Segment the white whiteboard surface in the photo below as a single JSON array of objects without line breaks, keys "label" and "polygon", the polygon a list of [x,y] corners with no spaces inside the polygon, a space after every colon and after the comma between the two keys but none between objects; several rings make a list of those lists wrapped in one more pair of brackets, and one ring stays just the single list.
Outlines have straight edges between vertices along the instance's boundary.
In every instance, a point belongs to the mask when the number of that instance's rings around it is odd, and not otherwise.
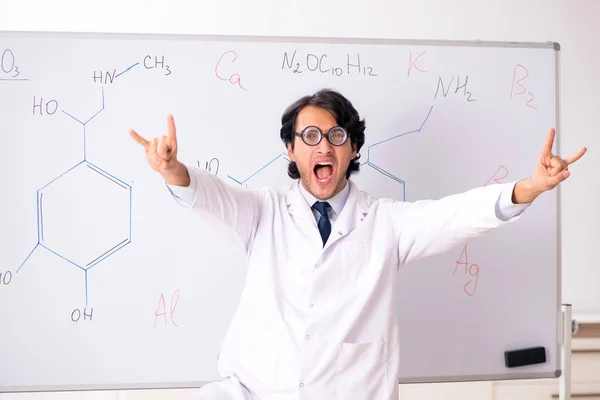
[{"label": "white whiteboard surface", "polygon": [[[130,127],[149,137],[165,133],[167,112],[175,116],[182,162],[210,170],[232,185],[277,186],[288,183],[284,147],[279,138],[280,117],[287,104],[324,86],[337,89],[351,100],[368,124],[360,174],[352,179],[364,190],[409,201],[440,197],[479,186],[524,178],[532,172],[549,127],[558,126],[556,47],[552,44],[433,42],[280,38],[3,33],[0,37],[0,127],[4,152],[0,162],[4,183],[0,204],[0,241],[3,245],[0,266],[0,391],[192,387],[218,378],[216,358],[244,282],[244,254],[228,231],[213,221],[202,220],[175,205],[159,176],[148,167],[142,151],[126,132]],[[405,266],[399,271],[401,336],[402,382],[445,381],[555,377],[560,367],[557,328],[560,305],[560,246],[557,190],[541,196],[520,221],[444,254]],[[544,345],[548,360],[545,364],[513,369],[504,367],[504,350]]]}]

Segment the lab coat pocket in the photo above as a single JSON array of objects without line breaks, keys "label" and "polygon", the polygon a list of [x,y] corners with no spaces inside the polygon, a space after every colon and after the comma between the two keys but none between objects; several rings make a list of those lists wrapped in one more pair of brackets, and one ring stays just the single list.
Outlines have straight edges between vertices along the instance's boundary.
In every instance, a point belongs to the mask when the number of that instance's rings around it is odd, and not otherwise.
[{"label": "lab coat pocket", "polygon": [[252,376],[267,386],[273,386],[278,356],[277,333],[263,328],[246,327],[239,338],[238,355],[237,353],[238,364],[242,371],[243,376]]},{"label": "lab coat pocket", "polygon": [[372,400],[387,399],[390,391],[388,380],[387,342],[383,341],[378,341],[367,343],[342,343],[340,346],[336,366],[336,399],[342,400],[353,399],[367,399]]}]

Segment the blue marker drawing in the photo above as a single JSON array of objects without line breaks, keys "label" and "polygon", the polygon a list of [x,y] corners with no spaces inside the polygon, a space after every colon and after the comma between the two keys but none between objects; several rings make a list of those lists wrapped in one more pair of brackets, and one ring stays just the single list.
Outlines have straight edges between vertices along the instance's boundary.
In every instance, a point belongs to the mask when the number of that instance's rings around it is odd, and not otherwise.
[{"label": "blue marker drawing", "polygon": [[406,200],[406,185],[405,181],[396,176],[375,163],[375,162],[371,160],[371,149],[375,147],[407,135],[416,133],[420,133],[425,125],[430,116],[433,109],[433,104],[429,110],[423,121],[418,129],[402,133],[380,141],[373,144],[367,147],[367,160],[360,164],[362,168],[362,166],[366,165],[371,167],[382,174],[402,184],[403,188],[403,200]]},{"label": "blue marker drawing", "polygon": [[[406,200],[406,188],[405,181],[388,171],[387,171],[371,159],[371,155],[370,150],[375,147],[407,135],[421,132],[430,116],[434,106],[432,105],[418,129],[398,134],[375,143],[367,147],[367,160],[361,163],[360,166],[367,166],[371,167],[380,173],[392,179],[397,182],[402,184],[403,188],[403,200]],[[287,157],[287,152],[282,152],[257,170],[245,179],[241,181],[229,175],[226,176],[241,186],[248,183],[247,182],[277,160],[281,158],[290,161]]]},{"label": "blue marker drawing", "polygon": [[[131,211],[132,207],[132,186],[87,160],[86,126],[105,109],[105,96],[102,88],[100,109],[84,121],[62,109],[65,115],[82,125],[83,141],[83,159],[37,190],[37,243],[16,271],[17,274],[24,266],[38,247],[44,248],[52,254],[83,271],[85,282],[85,301],[87,306],[89,301],[88,286],[88,271],[131,243],[132,231]],[[135,64],[123,72],[132,68]]]},{"label": "blue marker drawing", "polygon": [[229,175],[226,176],[241,186],[243,185],[252,178],[260,172],[266,168],[280,158],[285,156],[288,153],[281,153],[274,158],[249,176],[249,177],[242,181],[240,181],[236,179]]},{"label": "blue marker drawing", "polygon": [[140,63],[138,62],[136,63],[135,63],[127,68],[123,71],[117,74],[116,74],[115,78],[118,77],[123,74],[127,72]]}]

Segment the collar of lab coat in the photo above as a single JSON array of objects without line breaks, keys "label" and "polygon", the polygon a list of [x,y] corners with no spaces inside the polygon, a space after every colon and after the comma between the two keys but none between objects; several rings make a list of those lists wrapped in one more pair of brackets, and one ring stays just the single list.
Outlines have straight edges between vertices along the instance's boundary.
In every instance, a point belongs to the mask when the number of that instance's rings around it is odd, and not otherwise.
[{"label": "collar of lab coat", "polygon": [[[338,193],[332,197],[326,200],[330,205],[335,216],[332,220],[337,219],[344,207],[348,198],[349,191],[350,185],[347,179],[344,188]],[[301,180],[298,180],[298,186],[302,195],[310,208],[316,201],[320,200],[315,197],[302,185]],[[317,222],[319,217],[316,217]],[[315,215],[314,211],[312,215]]]},{"label": "collar of lab coat", "polygon": [[[360,191],[353,181],[349,179],[348,184],[350,185],[348,197],[344,206],[340,214],[332,227],[332,234],[327,243],[327,247],[336,240],[346,235],[354,229],[367,217],[369,208],[368,196],[364,193]],[[299,185],[293,184],[289,188],[286,197],[288,212],[295,218],[308,219],[316,227],[316,222],[313,214],[305,199],[300,191]]]}]

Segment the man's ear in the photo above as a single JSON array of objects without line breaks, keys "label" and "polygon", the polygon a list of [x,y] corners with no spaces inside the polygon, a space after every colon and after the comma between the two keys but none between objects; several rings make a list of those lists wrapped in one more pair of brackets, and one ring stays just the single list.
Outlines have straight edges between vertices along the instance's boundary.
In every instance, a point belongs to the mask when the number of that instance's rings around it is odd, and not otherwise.
[{"label": "man's ear", "polygon": [[352,159],[354,159],[356,157],[357,153],[357,146],[356,144],[352,144],[353,155]]},{"label": "man's ear", "polygon": [[287,142],[286,148],[287,146],[288,155],[290,160],[294,162],[295,162],[294,155],[293,156],[293,151],[291,143],[292,142],[288,143]]}]

